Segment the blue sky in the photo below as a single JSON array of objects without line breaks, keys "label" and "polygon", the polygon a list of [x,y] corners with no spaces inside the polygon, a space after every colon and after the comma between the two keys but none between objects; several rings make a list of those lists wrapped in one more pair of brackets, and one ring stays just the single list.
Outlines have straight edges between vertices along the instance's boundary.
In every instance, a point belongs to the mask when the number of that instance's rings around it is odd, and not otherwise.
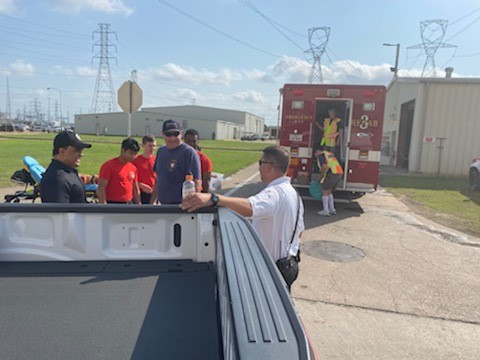
[{"label": "blue sky", "polygon": [[34,97],[40,101],[43,111],[47,113],[49,97],[53,115],[54,101],[59,99],[59,92],[46,87],[58,88],[62,94],[62,111],[63,115],[90,111],[97,72],[98,62],[92,62],[93,31],[98,30],[98,23],[108,23],[119,39],[111,38],[116,47],[111,53],[117,60],[110,63],[115,90],[130,77],[130,70],[137,69],[138,81],[144,92],[144,106],[157,106],[191,104],[228,108],[248,111],[265,117],[268,124],[276,124],[278,97],[278,89],[288,82],[307,82],[310,66],[303,51],[309,48],[307,34],[310,27],[329,26],[331,31],[326,53],[322,58],[324,81],[328,83],[364,83],[387,84],[391,77],[389,69],[394,60],[395,48],[381,46],[384,42],[401,44],[399,67],[401,76],[420,76],[425,58],[421,50],[406,50],[407,46],[421,43],[420,21],[431,19],[444,19],[450,22],[444,39],[458,48],[440,49],[435,58],[439,70],[451,65],[455,70],[454,76],[479,76],[480,3],[476,0],[438,1],[431,0],[381,1],[260,0],[255,2],[242,0],[0,0],[0,113],[6,110],[6,76],[9,76],[12,113],[31,109]]}]

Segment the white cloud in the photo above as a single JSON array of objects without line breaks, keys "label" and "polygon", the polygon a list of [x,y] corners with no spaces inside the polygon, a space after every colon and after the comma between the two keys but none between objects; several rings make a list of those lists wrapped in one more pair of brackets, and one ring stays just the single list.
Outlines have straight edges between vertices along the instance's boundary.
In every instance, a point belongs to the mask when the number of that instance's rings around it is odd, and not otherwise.
[{"label": "white cloud", "polygon": [[133,13],[134,9],[129,7],[124,4],[122,0],[49,0],[50,5],[56,10],[66,13],[78,13],[82,11],[95,11],[113,14],[116,13],[128,16]]},{"label": "white cloud", "polygon": [[[33,91],[33,94],[38,97],[43,97],[48,95],[49,93],[49,91],[47,89],[43,88],[38,88]],[[57,94],[56,96],[58,96]]]},{"label": "white cloud", "polygon": [[234,81],[237,81],[243,79],[241,73],[227,69],[222,69],[216,72],[204,69],[196,69],[192,67],[179,65],[171,63],[169,63],[159,68],[151,68],[147,70],[153,78],[161,80],[182,82],[183,81],[199,84],[216,84],[228,86]]},{"label": "white cloud", "polygon": [[85,66],[81,66],[83,67],[77,67],[76,69],[76,73],[80,76],[88,77],[92,77],[97,75],[97,69],[95,69],[91,67]]},{"label": "white cloud", "polygon": [[61,75],[69,76],[73,75],[73,71],[69,68],[59,65],[54,65],[49,71],[50,74]]},{"label": "white cloud", "polygon": [[278,80],[281,79],[287,82],[296,82],[300,83],[307,82],[310,71],[311,65],[307,61],[297,58],[284,56],[278,61],[269,67],[269,69],[274,77]]},{"label": "white cloud", "polygon": [[200,96],[198,93],[191,89],[186,88],[182,88],[175,91],[175,95],[179,98],[181,98],[188,101],[189,102],[193,99],[197,100],[201,97]]},{"label": "white cloud", "polygon": [[16,60],[14,63],[10,64],[10,68],[12,72],[12,73],[17,74],[20,76],[33,76],[36,70],[34,66],[33,65],[22,60]]},{"label": "white cloud", "polygon": [[372,65],[362,64],[356,61],[348,60],[343,60],[334,62],[328,66],[322,66],[322,71],[325,83],[372,83],[385,84],[391,79],[392,75],[389,64]]},{"label": "white cloud", "polygon": [[6,68],[0,68],[0,76],[10,76],[12,74],[11,70],[10,70]]},{"label": "white cloud", "polygon": [[261,103],[265,101],[265,97],[263,96],[261,92],[254,90],[249,90],[245,91],[241,91],[236,93],[232,95],[232,98],[237,101],[239,101],[251,103]]},{"label": "white cloud", "polygon": [[15,7],[16,0],[0,0],[0,14],[4,14],[11,15],[16,11],[16,5]]},{"label": "white cloud", "polygon": [[245,77],[250,80],[254,80],[268,83],[272,83],[276,80],[269,74],[263,71],[259,70],[255,68],[255,69],[244,71]]},{"label": "white cloud", "polygon": [[[333,83],[352,84],[365,83],[386,84],[391,80],[392,76],[390,69],[390,65],[386,64],[374,65],[362,64],[357,61],[347,60],[340,60],[327,65],[322,65],[322,72],[324,83]],[[285,56],[269,67],[272,76],[278,82],[306,83],[309,77],[312,65],[303,59]],[[421,72],[416,69],[407,71],[400,72],[400,76],[419,76]]]}]

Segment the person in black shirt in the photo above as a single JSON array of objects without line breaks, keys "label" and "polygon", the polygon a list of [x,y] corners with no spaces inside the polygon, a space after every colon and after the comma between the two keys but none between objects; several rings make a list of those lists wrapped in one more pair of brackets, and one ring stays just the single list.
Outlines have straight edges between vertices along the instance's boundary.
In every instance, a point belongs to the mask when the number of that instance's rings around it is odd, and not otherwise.
[{"label": "person in black shirt", "polygon": [[77,168],[80,164],[80,160],[83,155],[83,148],[91,148],[91,144],[84,143],[76,133],[72,131],[62,131],[54,139],[53,157],[52,161],[43,176],[40,185],[40,193],[42,202],[73,203],[86,203],[86,197],[84,188],[84,184],[78,175]]}]

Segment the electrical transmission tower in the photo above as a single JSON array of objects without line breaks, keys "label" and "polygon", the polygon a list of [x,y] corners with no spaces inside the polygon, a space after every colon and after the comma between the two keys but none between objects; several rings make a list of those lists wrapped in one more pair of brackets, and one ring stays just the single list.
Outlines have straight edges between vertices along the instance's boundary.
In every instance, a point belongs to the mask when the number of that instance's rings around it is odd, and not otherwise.
[{"label": "electrical transmission tower", "polygon": [[308,81],[310,83],[316,82],[323,83],[323,80],[321,64],[321,58],[325,51],[329,39],[330,31],[330,27],[317,27],[308,29],[308,34],[310,49],[305,52],[310,55],[310,61],[312,65]]},{"label": "electrical transmission tower", "polygon": [[435,20],[425,20],[420,23],[420,29],[422,42],[423,43],[408,47],[408,49],[422,49],[425,51],[426,57],[421,77],[436,76],[435,55],[439,48],[449,48],[456,47],[456,45],[449,44],[442,42],[446,33],[448,25],[448,20],[441,20],[437,19]]},{"label": "electrical transmission tower", "polygon": [[7,75],[6,80],[6,104],[5,117],[9,120],[11,120],[11,103],[10,94],[9,79]]},{"label": "electrical transmission tower", "polygon": [[41,102],[37,99],[39,98],[34,98],[30,103],[30,118],[38,122],[42,121],[41,108]]},{"label": "electrical transmission tower", "polygon": [[117,105],[110,68],[109,60],[112,59],[116,61],[116,57],[110,56],[109,48],[114,47],[116,52],[116,47],[109,39],[110,35],[114,35],[117,40],[116,33],[109,30],[110,24],[102,23],[98,24],[100,29],[93,32],[91,37],[94,38],[97,34],[99,38],[92,47],[92,52],[97,46],[100,49],[92,59],[92,64],[95,59],[99,59],[98,69],[94,93],[92,101],[92,113],[107,112],[112,112],[117,111]]}]

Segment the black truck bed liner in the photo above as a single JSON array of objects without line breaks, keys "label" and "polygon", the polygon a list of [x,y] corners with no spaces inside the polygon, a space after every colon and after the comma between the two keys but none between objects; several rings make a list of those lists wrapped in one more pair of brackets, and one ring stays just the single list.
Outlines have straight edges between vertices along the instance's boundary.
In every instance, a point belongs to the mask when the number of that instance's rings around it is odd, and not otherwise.
[{"label": "black truck bed liner", "polygon": [[0,263],[0,346],[2,359],[27,359],[31,358],[58,359],[221,359],[221,343],[218,325],[215,291],[215,273],[213,264],[187,261],[162,261],[20,262]]}]

